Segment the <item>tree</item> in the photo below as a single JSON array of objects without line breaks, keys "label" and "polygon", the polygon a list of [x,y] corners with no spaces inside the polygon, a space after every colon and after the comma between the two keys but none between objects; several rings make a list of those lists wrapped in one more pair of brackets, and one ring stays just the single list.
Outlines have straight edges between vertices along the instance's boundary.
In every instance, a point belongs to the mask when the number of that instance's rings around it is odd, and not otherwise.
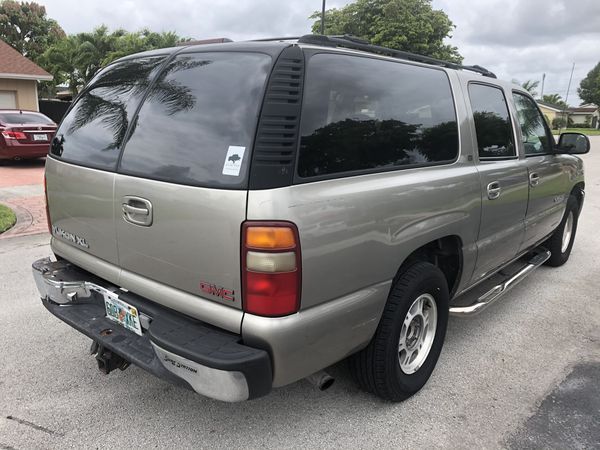
[{"label": "tree", "polygon": [[[325,18],[325,33],[331,35],[346,34],[364,38],[374,44],[411,52],[459,63],[463,60],[456,47],[444,43],[444,39],[451,37],[451,33],[455,26],[443,11],[432,9],[431,0],[358,0],[339,9],[334,8],[326,11]],[[321,12],[316,12],[309,18],[316,19],[312,27],[313,33],[319,33]]]},{"label": "tree", "polygon": [[600,63],[598,63],[587,75],[581,82],[578,91],[578,96],[582,99],[584,103],[591,103],[600,106]]},{"label": "tree", "polygon": [[45,7],[34,2],[26,2],[22,3],[11,0],[0,0],[0,38],[12,46],[22,54],[36,62],[45,50],[66,35],[56,21],[47,17]]},{"label": "tree", "polygon": [[566,107],[567,105],[564,101],[560,95],[555,93],[555,94],[544,95],[542,98],[542,101],[560,108]]},{"label": "tree", "polygon": [[512,81],[520,84],[523,89],[530,93],[532,97],[536,97],[538,94],[536,90],[539,85],[540,82],[536,80],[528,80],[522,83],[516,82],[516,79]]},{"label": "tree", "polygon": [[173,46],[182,39],[173,32],[161,33],[152,32],[146,29],[132,33],[119,29],[109,33],[107,26],[101,26],[92,31],[68,36],[51,46],[41,58],[42,66],[54,75],[56,84],[67,83],[71,92],[75,94],[103,67],[118,58],[138,52],[154,49]]}]

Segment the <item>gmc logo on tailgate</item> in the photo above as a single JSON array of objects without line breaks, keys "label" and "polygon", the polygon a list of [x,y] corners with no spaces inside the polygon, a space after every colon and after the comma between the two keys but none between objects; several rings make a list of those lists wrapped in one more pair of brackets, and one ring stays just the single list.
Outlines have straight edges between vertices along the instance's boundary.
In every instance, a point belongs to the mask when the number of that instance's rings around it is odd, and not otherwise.
[{"label": "gmc logo on tailgate", "polygon": [[219,287],[216,285],[211,283],[200,281],[200,289],[205,293],[230,301],[235,301],[235,294],[234,290],[225,289],[224,287]]}]

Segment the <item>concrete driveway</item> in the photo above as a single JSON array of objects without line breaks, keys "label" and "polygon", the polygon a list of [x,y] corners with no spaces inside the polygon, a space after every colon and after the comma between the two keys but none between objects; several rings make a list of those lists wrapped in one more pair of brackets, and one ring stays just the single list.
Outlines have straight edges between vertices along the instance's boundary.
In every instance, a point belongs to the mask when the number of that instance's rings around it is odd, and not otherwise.
[{"label": "concrete driveway", "polygon": [[500,448],[600,448],[600,300],[600,240],[597,227],[600,222],[600,138],[593,138],[593,152],[585,157],[587,170],[587,198],[570,262],[558,269],[543,267],[481,315],[471,319],[451,319],[446,343],[437,367],[429,383],[420,393],[402,404],[386,403],[358,390],[342,362],[329,370],[338,379],[331,389],[321,394],[304,381],[274,391],[267,397],[238,405],[213,401],[167,384],[134,367],[104,377],[97,369],[94,359],[86,354],[91,342],[47,313],[40,302],[30,272],[31,261],[50,254],[47,234],[0,240],[0,448],[211,448],[290,448]]}]

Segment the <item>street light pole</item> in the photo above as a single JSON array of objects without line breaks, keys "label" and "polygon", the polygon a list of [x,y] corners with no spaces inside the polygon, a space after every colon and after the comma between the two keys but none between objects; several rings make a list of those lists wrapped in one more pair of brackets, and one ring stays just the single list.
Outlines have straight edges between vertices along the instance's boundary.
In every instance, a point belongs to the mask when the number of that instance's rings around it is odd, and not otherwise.
[{"label": "street light pole", "polygon": [[324,35],[325,33],[325,14],[326,4],[326,0],[323,0],[322,3],[322,11],[321,18],[320,31],[321,35]]}]

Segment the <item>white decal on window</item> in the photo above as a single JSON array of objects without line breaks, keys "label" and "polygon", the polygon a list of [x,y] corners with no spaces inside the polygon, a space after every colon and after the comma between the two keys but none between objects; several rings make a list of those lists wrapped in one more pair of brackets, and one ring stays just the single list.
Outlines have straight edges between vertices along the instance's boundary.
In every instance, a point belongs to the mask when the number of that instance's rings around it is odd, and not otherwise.
[{"label": "white decal on window", "polygon": [[245,147],[241,146],[229,146],[226,156],[222,172],[223,175],[239,176],[240,171],[245,151]]}]

